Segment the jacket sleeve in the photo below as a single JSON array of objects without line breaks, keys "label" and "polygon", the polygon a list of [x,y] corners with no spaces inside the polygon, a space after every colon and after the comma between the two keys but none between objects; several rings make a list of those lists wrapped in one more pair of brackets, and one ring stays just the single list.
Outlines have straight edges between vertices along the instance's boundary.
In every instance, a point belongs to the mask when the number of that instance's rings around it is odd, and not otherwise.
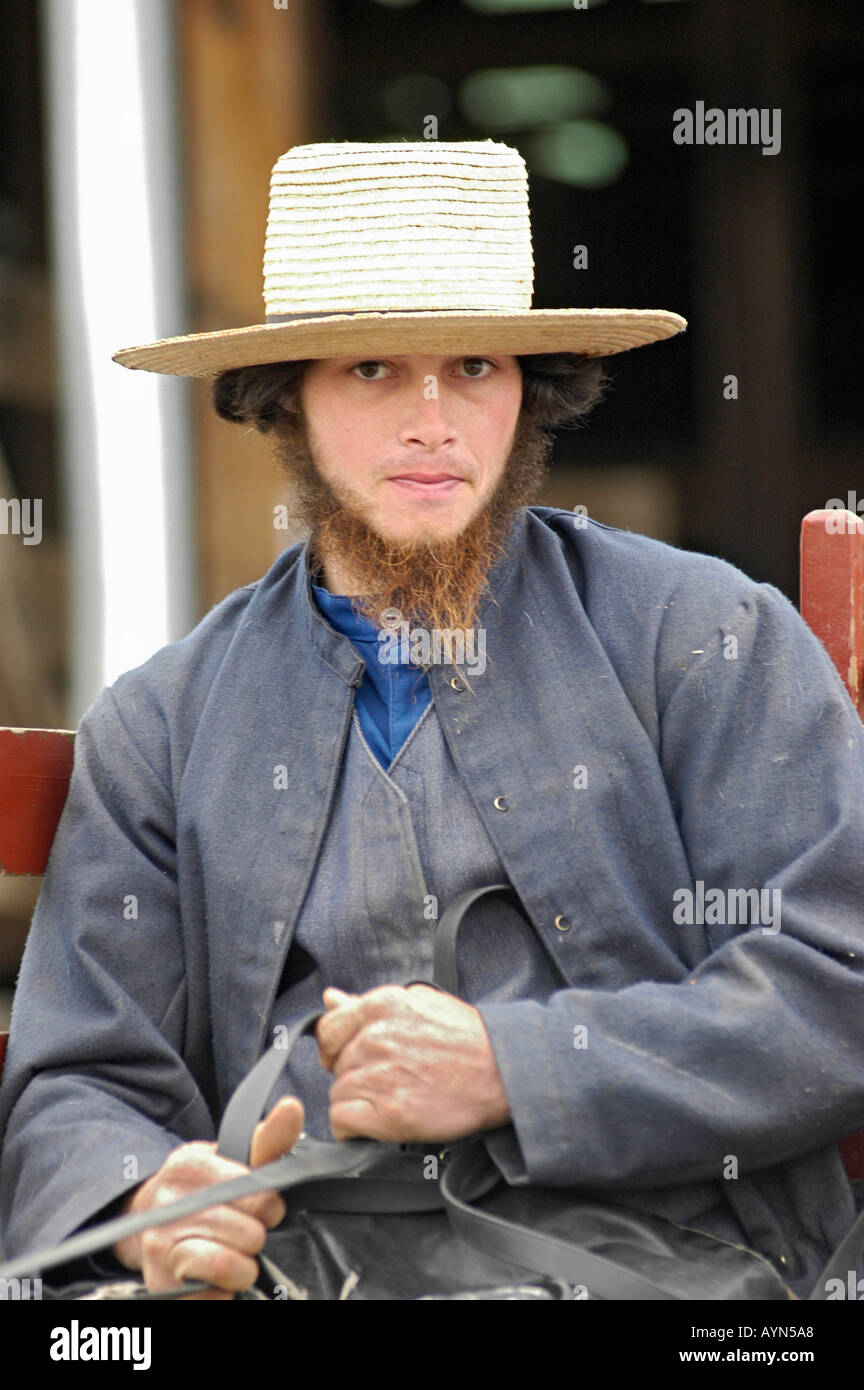
[{"label": "jacket sleeve", "polygon": [[161,720],[144,705],[133,737],[109,688],[85,713],[78,732],[70,787],[29,934],[15,996],[0,1107],[0,1216],[6,1258],[59,1241],[92,1221],[94,1216],[157,1170],[172,1149],[188,1139],[214,1139],[213,1118],[186,1061],[185,1004],[187,983],[179,909],[168,741]]},{"label": "jacket sleeve", "polygon": [[[527,1181],[610,1189],[720,1178],[727,1155],[736,1156],[741,1172],[767,1167],[832,1143],[864,1125],[864,728],[825,650],[783,594],[763,583],[714,631],[658,643],[657,682],[661,737],[659,757],[694,881],[679,886],[693,894],[719,888],[725,904],[688,929],[705,936],[705,956],[676,983],[643,981],[618,990],[563,988],[546,1003],[523,1001],[479,1005],[506,1091]],[[760,915],[731,911],[732,890],[760,890]],[[676,892],[667,921],[634,922],[634,929],[668,933],[673,912],[686,913],[687,896]]]}]

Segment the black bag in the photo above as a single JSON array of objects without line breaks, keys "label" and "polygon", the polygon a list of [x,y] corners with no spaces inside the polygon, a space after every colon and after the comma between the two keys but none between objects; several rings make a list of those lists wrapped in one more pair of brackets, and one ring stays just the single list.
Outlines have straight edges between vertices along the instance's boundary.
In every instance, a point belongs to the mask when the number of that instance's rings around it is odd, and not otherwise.
[{"label": "black bag", "polygon": [[[457,1141],[438,1154],[423,1152],[432,1145],[395,1145],[360,1139],[334,1143],[302,1138],[289,1155],[238,1178],[201,1189],[155,1210],[122,1216],[83,1231],[50,1250],[23,1256],[0,1267],[0,1279],[35,1274],[115,1244],[121,1238],[211,1206],[270,1189],[279,1190],[288,1209],[285,1221],[269,1238],[259,1259],[261,1275],[255,1288],[240,1297],[277,1300],[417,1299],[785,1300],[796,1297],[762,1254],[631,1207],[567,1189],[508,1186],[494,1160],[495,1131]],[[262,1056],[232,1096],[219,1126],[218,1152],[247,1164],[253,1131],[299,1037],[313,1030],[323,1010],[300,1019],[283,1041]],[[509,884],[494,884],[458,895],[443,914],[434,943],[434,987],[459,996],[456,939],[470,905],[487,894],[500,892],[520,904]],[[151,1295],[140,1282],[126,1280],[104,1288],[77,1285],[44,1292],[42,1296],[66,1298],[99,1297],[166,1299],[206,1290],[207,1284],[190,1280],[173,1290]],[[810,1297],[824,1299],[827,1281],[855,1267],[864,1243],[863,1213],[826,1266]]]}]

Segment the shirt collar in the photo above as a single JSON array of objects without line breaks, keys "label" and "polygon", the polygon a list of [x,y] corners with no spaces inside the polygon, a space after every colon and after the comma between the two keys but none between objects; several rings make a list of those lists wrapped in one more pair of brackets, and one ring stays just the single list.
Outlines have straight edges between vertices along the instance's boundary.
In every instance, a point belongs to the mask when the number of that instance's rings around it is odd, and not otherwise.
[{"label": "shirt collar", "polygon": [[352,609],[352,597],[331,594],[327,588],[310,581],[310,589],[318,606],[334,627],[352,640],[364,640],[377,642],[378,629],[372,621],[359,615]]}]

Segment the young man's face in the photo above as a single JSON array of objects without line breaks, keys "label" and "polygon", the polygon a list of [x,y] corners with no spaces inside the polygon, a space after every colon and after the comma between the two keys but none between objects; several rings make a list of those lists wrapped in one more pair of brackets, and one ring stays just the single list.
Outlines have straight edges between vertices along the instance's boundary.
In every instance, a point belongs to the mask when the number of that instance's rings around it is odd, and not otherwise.
[{"label": "young man's face", "polygon": [[304,377],[301,399],[311,446],[320,472],[336,493],[346,493],[376,532],[394,541],[455,537],[470,523],[493,493],[508,457],[522,400],[522,374],[515,356],[472,357],[413,355],[380,360],[349,358],[319,360],[311,364]]},{"label": "young man's face", "polygon": [[515,511],[535,501],[546,472],[552,439],[522,412],[523,383],[520,363],[514,356],[414,355],[379,359],[371,356],[317,360],[306,367],[298,395],[285,398],[286,413],[274,428],[281,468],[294,486],[296,519],[310,529],[310,558],[321,567],[329,592],[356,597],[358,610],[378,624],[384,611],[393,609],[430,627],[454,629],[471,625],[491,566],[498,557]]}]

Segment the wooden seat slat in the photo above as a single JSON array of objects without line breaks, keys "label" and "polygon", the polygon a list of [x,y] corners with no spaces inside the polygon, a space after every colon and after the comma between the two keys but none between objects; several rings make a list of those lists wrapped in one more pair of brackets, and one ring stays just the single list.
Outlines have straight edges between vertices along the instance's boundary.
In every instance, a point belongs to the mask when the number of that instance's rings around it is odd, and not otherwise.
[{"label": "wooden seat slat", "polygon": [[0,873],[15,875],[39,875],[44,873],[56,829],[66,799],[73,762],[75,732],[67,730],[53,730],[2,728],[0,732]]}]

